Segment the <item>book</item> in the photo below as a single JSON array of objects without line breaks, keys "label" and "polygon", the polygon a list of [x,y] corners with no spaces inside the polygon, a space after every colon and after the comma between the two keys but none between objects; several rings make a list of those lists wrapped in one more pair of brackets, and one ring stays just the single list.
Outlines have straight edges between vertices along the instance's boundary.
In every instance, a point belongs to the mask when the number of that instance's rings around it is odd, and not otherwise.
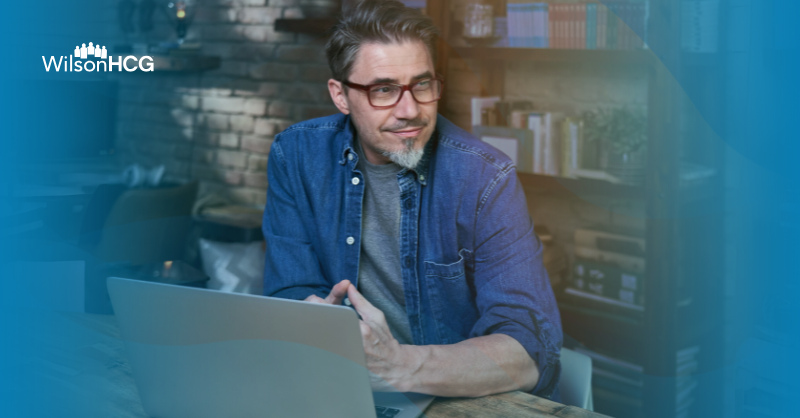
[{"label": "book", "polygon": [[573,269],[573,275],[571,279],[571,284],[573,288],[627,303],[642,306],[644,301],[643,288],[644,274],[625,270],[613,265],[581,258],[576,258]]},{"label": "book", "polygon": [[588,3],[586,6],[586,49],[590,49],[592,50],[597,49],[597,3]]},{"label": "book", "polygon": [[483,141],[491,145],[504,153],[510,158],[517,168],[517,172],[528,173],[533,173],[532,157],[533,155],[533,135],[531,130],[525,129],[518,129],[495,126],[473,126],[473,134]]},{"label": "book", "polygon": [[528,113],[528,129],[532,131],[533,137],[532,163],[533,169],[533,173],[538,174],[543,174],[543,115],[540,113]]},{"label": "book", "polygon": [[608,17],[608,10],[606,6],[602,4],[597,4],[597,31],[596,35],[597,49],[607,49],[606,34],[607,23]]},{"label": "book", "polygon": [[579,4],[574,7],[576,7],[575,26],[576,24],[575,43],[574,47],[577,49],[586,49],[586,4]]},{"label": "book", "polygon": [[579,163],[581,137],[582,133],[582,123],[579,119],[573,118],[566,118],[561,123],[561,133],[560,137],[561,145],[561,176],[568,178],[576,178],[575,171],[580,168]]},{"label": "book", "polygon": [[558,122],[564,117],[559,113],[548,112],[544,114],[543,129],[542,153],[543,167],[543,174],[554,176],[558,176],[560,172],[559,162],[560,164],[559,135],[557,127]]},{"label": "book", "polygon": [[575,246],[575,255],[584,259],[596,261],[613,265],[625,270],[629,270],[635,273],[644,273],[646,270],[646,262],[644,258],[600,250],[595,248],[591,248],[582,246]]},{"label": "book", "polygon": [[482,119],[482,110],[489,108],[494,108],[495,104],[500,101],[500,97],[495,96],[493,97],[473,97],[471,100],[471,118],[472,126],[478,126],[482,125],[481,121]]}]

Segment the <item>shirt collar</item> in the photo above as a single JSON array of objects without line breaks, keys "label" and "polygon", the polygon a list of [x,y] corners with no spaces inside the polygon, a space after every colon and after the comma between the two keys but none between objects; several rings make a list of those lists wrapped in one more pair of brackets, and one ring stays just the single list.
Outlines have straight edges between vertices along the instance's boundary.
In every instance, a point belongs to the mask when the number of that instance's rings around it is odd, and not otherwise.
[{"label": "shirt collar", "polygon": [[[423,152],[423,156],[417,166],[412,170],[405,168],[400,172],[400,176],[408,171],[414,172],[417,176],[417,178],[423,186],[427,185],[429,174],[430,161],[432,157],[435,147],[435,143],[438,139],[438,122],[437,127],[432,134],[430,139],[425,146]],[[346,115],[343,133],[343,147],[339,164],[344,165],[348,162],[348,157],[351,153],[355,156],[354,161],[354,165],[357,161],[358,155],[356,154],[355,131],[351,119],[351,115]]]}]

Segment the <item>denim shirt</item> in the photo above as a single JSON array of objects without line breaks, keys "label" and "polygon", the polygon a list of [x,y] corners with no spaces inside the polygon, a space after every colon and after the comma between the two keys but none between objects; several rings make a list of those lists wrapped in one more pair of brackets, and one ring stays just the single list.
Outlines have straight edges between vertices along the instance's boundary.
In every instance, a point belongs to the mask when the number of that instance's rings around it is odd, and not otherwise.
[{"label": "denim shirt", "polygon": [[[506,334],[519,341],[539,366],[540,378],[532,393],[549,398],[556,392],[560,372],[561,324],[558,310],[542,260],[542,245],[536,236],[514,165],[507,156],[438,115],[436,128],[416,169],[402,169],[396,178],[401,191],[400,256],[406,306],[415,345],[453,344],[470,338],[492,334]],[[362,227],[363,174],[356,168],[358,157],[354,142],[355,131],[349,116],[340,114],[295,124],[275,137],[268,160],[268,190],[263,226],[266,247],[264,286],[265,295],[301,300],[312,294],[325,298],[336,283],[346,279],[357,285]]]}]

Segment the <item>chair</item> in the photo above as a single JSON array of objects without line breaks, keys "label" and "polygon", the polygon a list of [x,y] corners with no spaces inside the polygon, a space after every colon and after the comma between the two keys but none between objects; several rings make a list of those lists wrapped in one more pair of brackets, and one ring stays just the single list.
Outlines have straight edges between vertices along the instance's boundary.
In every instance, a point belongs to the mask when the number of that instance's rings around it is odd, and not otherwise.
[{"label": "chair", "polygon": [[561,353],[561,376],[559,384],[562,403],[593,411],[593,401],[591,385],[592,367],[592,363],[591,358],[585,355],[566,348],[562,348]]}]

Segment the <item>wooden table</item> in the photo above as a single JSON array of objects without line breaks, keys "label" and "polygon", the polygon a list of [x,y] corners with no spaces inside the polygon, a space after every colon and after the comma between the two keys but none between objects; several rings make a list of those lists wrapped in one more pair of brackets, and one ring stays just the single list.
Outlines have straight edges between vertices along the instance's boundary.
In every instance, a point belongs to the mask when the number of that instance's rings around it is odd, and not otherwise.
[{"label": "wooden table", "polygon": [[[61,393],[69,393],[70,399],[88,403],[101,401],[106,415],[121,418],[147,418],[146,414],[142,408],[131,370],[127,362],[115,317],[111,316],[77,313],[40,312],[24,314],[28,338],[36,345],[47,346],[47,353],[59,362],[34,359],[36,372],[50,378],[41,381],[57,381],[59,386],[40,389]],[[521,392],[512,392],[478,398],[437,398],[425,412],[425,417],[432,418],[457,417],[463,418],[478,417],[501,417],[505,418],[528,417],[597,418],[605,416],[575,407],[567,406]]]}]

